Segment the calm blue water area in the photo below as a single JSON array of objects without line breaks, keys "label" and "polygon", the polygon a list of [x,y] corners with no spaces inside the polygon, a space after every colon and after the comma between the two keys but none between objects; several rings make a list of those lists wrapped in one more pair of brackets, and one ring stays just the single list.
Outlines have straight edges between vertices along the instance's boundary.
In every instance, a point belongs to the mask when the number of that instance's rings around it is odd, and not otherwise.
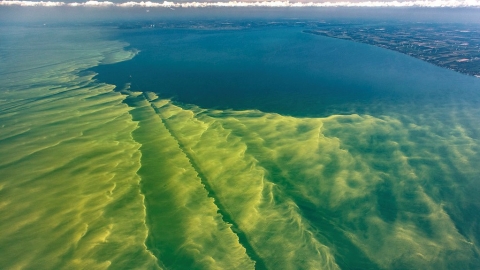
[{"label": "calm blue water area", "polygon": [[230,30],[154,29],[118,30],[119,37],[141,52],[132,60],[111,65],[98,66],[93,69],[98,74],[97,79],[122,87],[129,82],[133,90],[157,92],[162,98],[171,98],[175,101],[209,108],[242,110],[251,109],[297,116],[323,116],[335,113],[378,113],[392,109],[390,105],[407,104],[442,104],[453,99],[474,102],[479,99],[480,79],[448,70],[396,52],[369,45],[303,33],[301,27],[267,27],[254,29]]}]

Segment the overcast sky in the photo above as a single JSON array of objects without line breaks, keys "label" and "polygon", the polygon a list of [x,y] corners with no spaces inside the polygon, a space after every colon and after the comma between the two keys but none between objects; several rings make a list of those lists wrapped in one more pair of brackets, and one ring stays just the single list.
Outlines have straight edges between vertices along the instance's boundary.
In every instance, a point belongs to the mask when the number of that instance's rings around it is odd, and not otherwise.
[{"label": "overcast sky", "polygon": [[[292,1],[274,1],[238,0],[238,2],[229,2],[225,0],[213,1],[196,0],[197,2],[190,0],[178,0],[170,2],[157,1],[147,2],[138,1],[134,2],[118,0],[97,2],[78,1],[79,4],[71,5],[77,2],[73,0],[57,1],[19,1],[1,0],[0,5],[0,22],[5,23],[19,21],[36,21],[40,22],[63,21],[87,21],[157,19],[200,17],[205,18],[238,18],[242,17],[263,18],[294,18],[299,17],[317,19],[346,18],[413,21],[425,22],[436,21],[441,22],[480,23],[480,0],[434,0],[416,1],[404,0],[400,1],[384,0],[350,0],[346,1],[332,0],[312,0],[318,7],[308,7],[310,0]],[[258,2],[257,6],[241,7],[250,4]],[[444,5],[450,6],[445,8],[437,8]],[[461,8],[450,8],[455,5]]]},{"label": "overcast sky", "polygon": [[374,7],[475,7],[480,8],[480,0],[235,0],[175,0],[171,1],[155,0],[151,1],[133,0],[110,0],[106,1],[70,0],[45,0],[41,1],[37,0],[31,0],[27,1],[19,0],[1,0],[0,5],[7,6],[53,6],[74,5],[95,7],[93,6],[121,6],[126,7],[131,6],[154,7],[169,7],[173,6],[179,7],[180,5],[184,7],[215,6],[271,6],[275,7],[290,6],[292,7],[313,6],[327,7],[332,6],[351,6]]}]

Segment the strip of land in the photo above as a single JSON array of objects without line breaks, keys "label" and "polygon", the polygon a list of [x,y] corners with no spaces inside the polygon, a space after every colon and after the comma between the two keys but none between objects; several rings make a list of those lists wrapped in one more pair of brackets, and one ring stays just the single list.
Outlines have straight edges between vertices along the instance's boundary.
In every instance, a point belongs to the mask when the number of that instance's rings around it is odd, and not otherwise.
[{"label": "strip of land", "polygon": [[476,26],[441,24],[405,24],[384,26],[374,25],[338,25],[314,28],[303,32],[307,33],[348,40],[364,43],[400,52],[425,61],[441,67],[447,68],[465,74],[480,77],[480,29]]},{"label": "strip of land", "polygon": [[364,43],[400,52],[444,68],[450,69],[468,75],[480,77],[480,27],[476,25],[437,23],[356,23],[298,20],[259,21],[251,20],[201,20],[199,21],[168,21],[146,22],[132,22],[116,25],[120,29],[153,28],[161,28],[211,30],[237,30],[253,28],[276,27],[295,27],[304,28],[303,32],[318,35]]}]

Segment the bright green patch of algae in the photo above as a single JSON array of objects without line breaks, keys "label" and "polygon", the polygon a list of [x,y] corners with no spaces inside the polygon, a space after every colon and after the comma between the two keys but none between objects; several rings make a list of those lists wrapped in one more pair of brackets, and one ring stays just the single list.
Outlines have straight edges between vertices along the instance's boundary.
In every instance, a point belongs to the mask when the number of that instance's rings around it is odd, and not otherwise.
[{"label": "bright green patch of algae", "polygon": [[108,57],[112,62],[130,59],[134,54],[123,50],[125,44],[104,40],[97,29],[39,28],[30,29],[18,27],[1,29],[2,40],[0,72],[0,251],[0,269],[158,269],[156,259],[146,248],[147,227],[145,221],[144,198],[139,189],[140,178],[136,173],[140,167],[140,145],[132,139],[132,133],[138,125],[132,121],[128,106],[122,103],[124,98],[121,94],[113,92],[113,86],[93,83],[91,74],[78,74],[82,70],[95,65]]},{"label": "bright green patch of algae", "polygon": [[[268,269],[333,269],[350,266],[388,269],[405,268],[446,269],[459,266],[472,269],[479,263],[475,256],[478,252],[475,242],[478,236],[473,233],[466,234],[459,230],[459,218],[465,218],[463,211],[444,206],[460,199],[471,207],[478,207],[472,196],[457,188],[458,175],[462,176],[470,187],[475,188],[475,163],[478,159],[478,141],[463,132],[438,133],[454,122],[460,132],[462,123],[451,117],[459,113],[474,115],[479,111],[472,109],[451,110],[440,113],[444,120],[432,124],[435,115],[427,114],[414,118],[386,116],[379,118],[369,116],[350,115],[321,118],[297,118],[254,111],[227,111],[207,110],[192,106],[180,106],[147,93],[148,99],[179,148],[190,161],[191,166],[196,172],[226,221],[232,223],[234,231],[245,237],[246,247]],[[457,197],[440,194],[433,188],[441,180]],[[465,149],[458,144],[471,147]],[[428,124],[422,117],[429,118]],[[443,173],[443,180],[437,177]]]}]

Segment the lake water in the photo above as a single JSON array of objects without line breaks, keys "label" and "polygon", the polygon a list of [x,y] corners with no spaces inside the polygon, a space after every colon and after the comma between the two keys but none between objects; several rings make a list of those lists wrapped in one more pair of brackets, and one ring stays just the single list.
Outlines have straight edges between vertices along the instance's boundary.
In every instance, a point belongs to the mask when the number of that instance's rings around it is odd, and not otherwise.
[{"label": "lake water", "polygon": [[5,43],[0,50],[0,105],[0,252],[0,268],[75,269],[479,269],[479,249],[480,135],[479,80],[394,52],[368,45],[307,34],[299,27],[271,27],[237,30],[149,29],[126,30],[79,26],[75,27],[2,28],[0,36]]}]

